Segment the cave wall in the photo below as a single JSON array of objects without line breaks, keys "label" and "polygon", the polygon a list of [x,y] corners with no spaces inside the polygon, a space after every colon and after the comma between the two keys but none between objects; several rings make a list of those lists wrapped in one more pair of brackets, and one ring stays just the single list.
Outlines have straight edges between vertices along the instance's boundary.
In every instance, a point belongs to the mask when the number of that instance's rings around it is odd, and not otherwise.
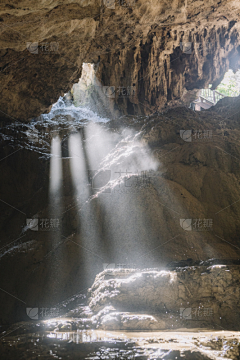
[{"label": "cave wall", "polygon": [[[103,1],[62,1],[48,2],[43,0],[36,3],[27,0],[17,1],[1,1],[0,16],[0,84],[1,94],[0,107],[2,119],[28,121],[44,112],[79,79],[83,61],[98,64],[98,77],[102,85],[120,87],[134,86],[135,92],[134,96],[119,96],[117,92],[113,102],[125,113],[147,113],[161,109],[166,105],[184,103],[188,101],[187,90],[204,87],[211,83],[215,86],[220,82],[224,74],[230,67],[237,68],[239,59],[239,26],[238,22],[240,5],[235,1],[222,1],[212,0],[207,2],[190,0],[154,1],[147,3],[142,0],[124,4],[122,0],[115,3],[112,9]],[[192,42],[191,53],[185,53],[185,48],[179,43]],[[35,43],[36,51],[29,47],[29,43]]]},{"label": "cave wall", "polygon": [[[213,26],[206,28],[202,28],[198,32],[192,31],[187,32],[160,28],[148,35],[145,43],[139,41],[134,48],[118,54],[113,54],[107,55],[101,60],[101,64],[98,70],[98,76],[102,83],[110,86],[114,85],[116,90],[116,102],[123,113],[136,114],[148,114],[159,110],[168,105],[184,104],[189,105],[187,92],[197,89],[206,88],[211,83],[214,87],[218,85],[226,71],[230,68],[238,69],[239,54],[235,47],[238,42],[238,32],[234,29],[229,30],[225,25],[219,27]],[[179,45],[182,41],[186,36],[192,44],[191,54],[183,53]],[[136,95],[125,96],[121,96],[121,87],[134,89]],[[168,37],[168,43],[162,42]],[[226,49],[221,49],[222,45]],[[169,54],[169,47],[171,51]]]},{"label": "cave wall", "polygon": [[[141,113],[145,114],[154,112],[168,105],[190,104],[188,93],[196,89],[206,88],[211,83],[215,87],[220,83],[226,71],[230,68],[235,70],[239,68],[239,30],[236,20],[228,21],[226,17],[218,13],[216,21],[211,21],[201,13],[201,20],[199,14],[195,15],[196,8],[194,6],[191,13],[188,6],[189,13],[185,24],[172,21],[173,25],[158,21],[152,24],[146,33],[138,36],[134,44],[119,52],[110,52],[101,58],[98,70],[98,76],[102,84],[110,86],[115,86],[116,92],[115,100],[123,113],[137,114]],[[121,96],[119,87],[130,87],[134,88],[135,96]],[[218,11],[215,7],[212,15]],[[144,23],[144,17],[139,21]],[[128,36],[133,40],[133,34]],[[186,46],[189,46],[189,51],[186,51]]]}]

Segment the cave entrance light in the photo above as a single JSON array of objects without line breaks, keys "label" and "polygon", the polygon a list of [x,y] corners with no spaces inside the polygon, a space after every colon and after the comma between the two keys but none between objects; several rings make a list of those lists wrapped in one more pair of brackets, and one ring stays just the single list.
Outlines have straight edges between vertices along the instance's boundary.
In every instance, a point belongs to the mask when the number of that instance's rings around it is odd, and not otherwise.
[{"label": "cave entrance light", "polygon": [[236,97],[240,95],[240,69],[235,73],[231,69],[226,72],[224,77],[222,81],[215,90],[211,89],[212,85],[210,84],[208,89],[202,89],[198,92],[197,99],[190,104],[190,108],[196,111],[206,110],[218,103],[218,101],[226,97]]}]

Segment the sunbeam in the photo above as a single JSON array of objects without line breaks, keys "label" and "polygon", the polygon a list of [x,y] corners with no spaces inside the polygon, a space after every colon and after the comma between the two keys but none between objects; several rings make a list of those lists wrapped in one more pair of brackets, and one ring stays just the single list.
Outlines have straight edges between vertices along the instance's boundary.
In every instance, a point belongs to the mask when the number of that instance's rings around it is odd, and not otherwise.
[{"label": "sunbeam", "polygon": [[84,156],[83,146],[81,138],[80,133],[77,132],[70,135],[68,143],[69,154],[70,156],[70,166],[72,177],[73,182],[77,198],[80,202],[81,206],[85,200],[90,196],[90,192],[88,184],[88,179],[86,163]]},{"label": "sunbeam", "polygon": [[50,196],[54,196],[59,193],[60,189],[61,189],[62,175],[62,169],[61,148],[61,142],[59,136],[57,136],[52,139],[51,148],[50,172]]},{"label": "sunbeam", "polygon": [[57,294],[61,293],[62,289],[62,284],[64,277],[64,256],[62,230],[62,212],[63,206],[62,202],[63,196],[63,176],[62,161],[61,140],[58,135],[52,138],[51,145],[50,170],[49,195],[49,204],[48,219],[46,219],[48,223],[48,237],[46,237],[49,241],[47,248],[49,249],[45,255],[46,261],[46,269],[48,269],[49,273],[46,286],[46,293],[51,295],[53,299],[57,297]]},{"label": "sunbeam", "polygon": [[[151,231],[147,218],[138,210],[141,206],[139,198],[143,199],[148,189],[143,189],[147,179],[143,178],[149,170],[155,171],[158,167],[159,163],[150,154],[148,147],[138,141],[138,134],[126,129],[122,130],[120,134],[116,134],[110,133],[101,128],[96,124],[89,124],[86,129],[86,133],[87,151],[90,165],[95,171],[95,196],[93,201],[97,201],[101,207],[101,211],[105,214],[104,221],[102,225],[106,229],[104,241],[108,244],[108,249],[106,262],[111,263],[118,262],[127,263],[128,267],[134,262],[136,265],[139,254],[147,251],[146,239],[149,235]],[[145,225],[144,232],[138,230],[136,224],[139,222]],[[135,187],[139,181],[143,181],[137,192]],[[103,173],[110,174],[111,179],[106,175],[104,183]]]},{"label": "sunbeam", "polygon": [[70,167],[75,194],[75,202],[77,206],[77,210],[79,215],[79,225],[78,238],[76,246],[80,246],[85,270],[88,274],[92,271],[96,270],[96,265],[98,260],[98,269],[102,263],[102,259],[101,255],[102,251],[102,245],[100,239],[101,236],[99,227],[99,223],[101,214],[96,207],[97,204],[93,204],[90,200],[91,196],[91,187],[89,181],[89,176],[88,161],[85,149],[84,148],[84,143],[81,137],[80,133],[74,133],[70,135],[68,144],[70,159]]}]

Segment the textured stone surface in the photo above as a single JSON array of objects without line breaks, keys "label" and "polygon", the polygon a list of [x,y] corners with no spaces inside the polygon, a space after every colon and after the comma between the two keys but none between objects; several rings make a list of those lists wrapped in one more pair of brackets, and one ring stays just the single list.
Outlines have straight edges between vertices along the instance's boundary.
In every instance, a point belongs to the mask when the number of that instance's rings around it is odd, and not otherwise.
[{"label": "textured stone surface", "polygon": [[[115,9],[110,9],[98,0],[73,0],[49,2],[43,0],[35,4],[26,0],[18,1],[1,1],[0,80],[1,98],[0,102],[1,118],[10,121],[17,119],[27,121],[45,111],[79,79],[83,62],[99,63],[97,75],[102,85],[119,87],[136,86],[136,98],[127,97],[121,98],[117,95],[115,101],[123,113],[149,113],[171,103],[178,103],[181,97],[186,95],[186,91],[204,87],[211,83],[218,84],[229,67],[238,68],[239,28],[239,3],[233,0],[189,1],[154,1],[147,3],[143,0],[133,1],[131,6],[122,6],[122,2],[116,1]],[[192,42],[192,54],[182,53],[180,42]],[[29,43],[38,42],[38,54],[30,53],[25,46]],[[57,50],[51,50],[51,43],[57,43]]]},{"label": "textured stone surface", "polygon": [[[159,164],[151,179],[149,186],[140,188],[125,188],[123,179],[121,187],[115,186],[111,194],[99,194],[84,206],[86,217],[82,218],[76,207],[69,161],[66,157],[62,160],[64,176],[63,211],[61,218],[63,226],[62,237],[48,232],[22,232],[26,224],[26,219],[38,214],[39,219],[49,218],[49,204],[48,193],[49,157],[41,154],[50,150],[49,138],[44,144],[31,145],[25,133],[28,128],[19,128],[18,138],[13,143],[12,133],[9,128],[3,129],[4,147],[1,148],[1,170],[2,178],[0,190],[1,226],[1,248],[0,269],[2,273],[8,275],[1,278],[1,288],[7,291],[0,294],[1,300],[7,306],[1,309],[2,322],[14,321],[26,318],[26,306],[49,307],[91,286],[96,274],[102,271],[104,263],[135,265],[140,268],[153,267],[165,267],[168,263],[181,262],[186,265],[192,265],[196,261],[212,258],[231,261],[239,259],[239,225],[240,211],[238,199],[240,178],[239,161],[240,156],[238,144],[239,132],[239,99],[226,99],[213,110],[197,113],[182,107],[149,117],[125,117],[100,126],[92,138],[95,144],[103,136],[105,140],[110,139],[109,147],[103,157],[109,155],[101,166],[105,165],[113,172],[128,169],[129,163],[137,164],[138,169],[146,169],[150,160],[140,166],[146,145],[150,147],[149,155],[152,161],[158,160]],[[213,219],[213,231],[186,231],[180,225],[180,219]],[[186,143],[180,136],[180,129],[202,130],[207,129],[212,130],[212,138]],[[64,123],[64,116],[58,116],[60,136],[68,136],[69,117]],[[88,236],[81,232],[82,224],[90,226]],[[128,131],[133,134],[137,133],[136,142],[132,143],[131,137],[127,141]],[[22,300],[22,303],[7,293],[12,294]],[[96,166],[100,164],[99,156],[96,156]],[[120,135],[125,127],[125,136]],[[98,231],[94,232],[93,223]],[[111,146],[116,146],[116,152]]]},{"label": "textured stone surface", "polygon": [[[89,291],[89,310],[94,314],[91,318],[91,326],[102,329],[111,330],[135,330],[174,329],[183,327],[194,328],[197,321],[198,327],[228,329],[237,330],[240,319],[240,305],[239,301],[240,271],[239,266],[214,265],[209,267],[193,267],[179,268],[174,271],[142,270],[106,270],[98,275]],[[84,317],[84,313],[81,308],[80,311],[72,310],[67,316]]]}]

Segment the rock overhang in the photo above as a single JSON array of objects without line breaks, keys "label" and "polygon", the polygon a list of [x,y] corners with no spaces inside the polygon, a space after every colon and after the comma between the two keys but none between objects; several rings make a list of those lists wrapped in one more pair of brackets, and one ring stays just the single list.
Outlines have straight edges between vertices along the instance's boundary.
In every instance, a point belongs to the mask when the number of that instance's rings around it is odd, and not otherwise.
[{"label": "rock overhang", "polygon": [[[21,120],[28,121],[44,112],[49,111],[49,107],[79,79],[83,62],[99,63],[97,76],[102,85],[118,87],[136,86],[137,98],[122,98],[116,95],[114,101],[122,113],[144,114],[161,109],[167,104],[184,102],[185,91],[206,86],[211,82],[216,87],[229,67],[239,68],[239,4],[234,1],[214,1],[209,2],[179,1],[155,1],[150,4],[140,1],[131,2],[131,6],[123,6],[122,2],[115,2],[113,9],[97,1],[58,1],[53,4],[44,1],[34,4],[23,0],[19,2],[2,2],[0,14],[1,18],[0,26],[2,34],[0,42],[1,60],[1,118],[7,121]],[[27,47],[27,43],[37,43],[38,53],[31,53]],[[190,51],[183,51],[186,43],[192,43]]]}]

